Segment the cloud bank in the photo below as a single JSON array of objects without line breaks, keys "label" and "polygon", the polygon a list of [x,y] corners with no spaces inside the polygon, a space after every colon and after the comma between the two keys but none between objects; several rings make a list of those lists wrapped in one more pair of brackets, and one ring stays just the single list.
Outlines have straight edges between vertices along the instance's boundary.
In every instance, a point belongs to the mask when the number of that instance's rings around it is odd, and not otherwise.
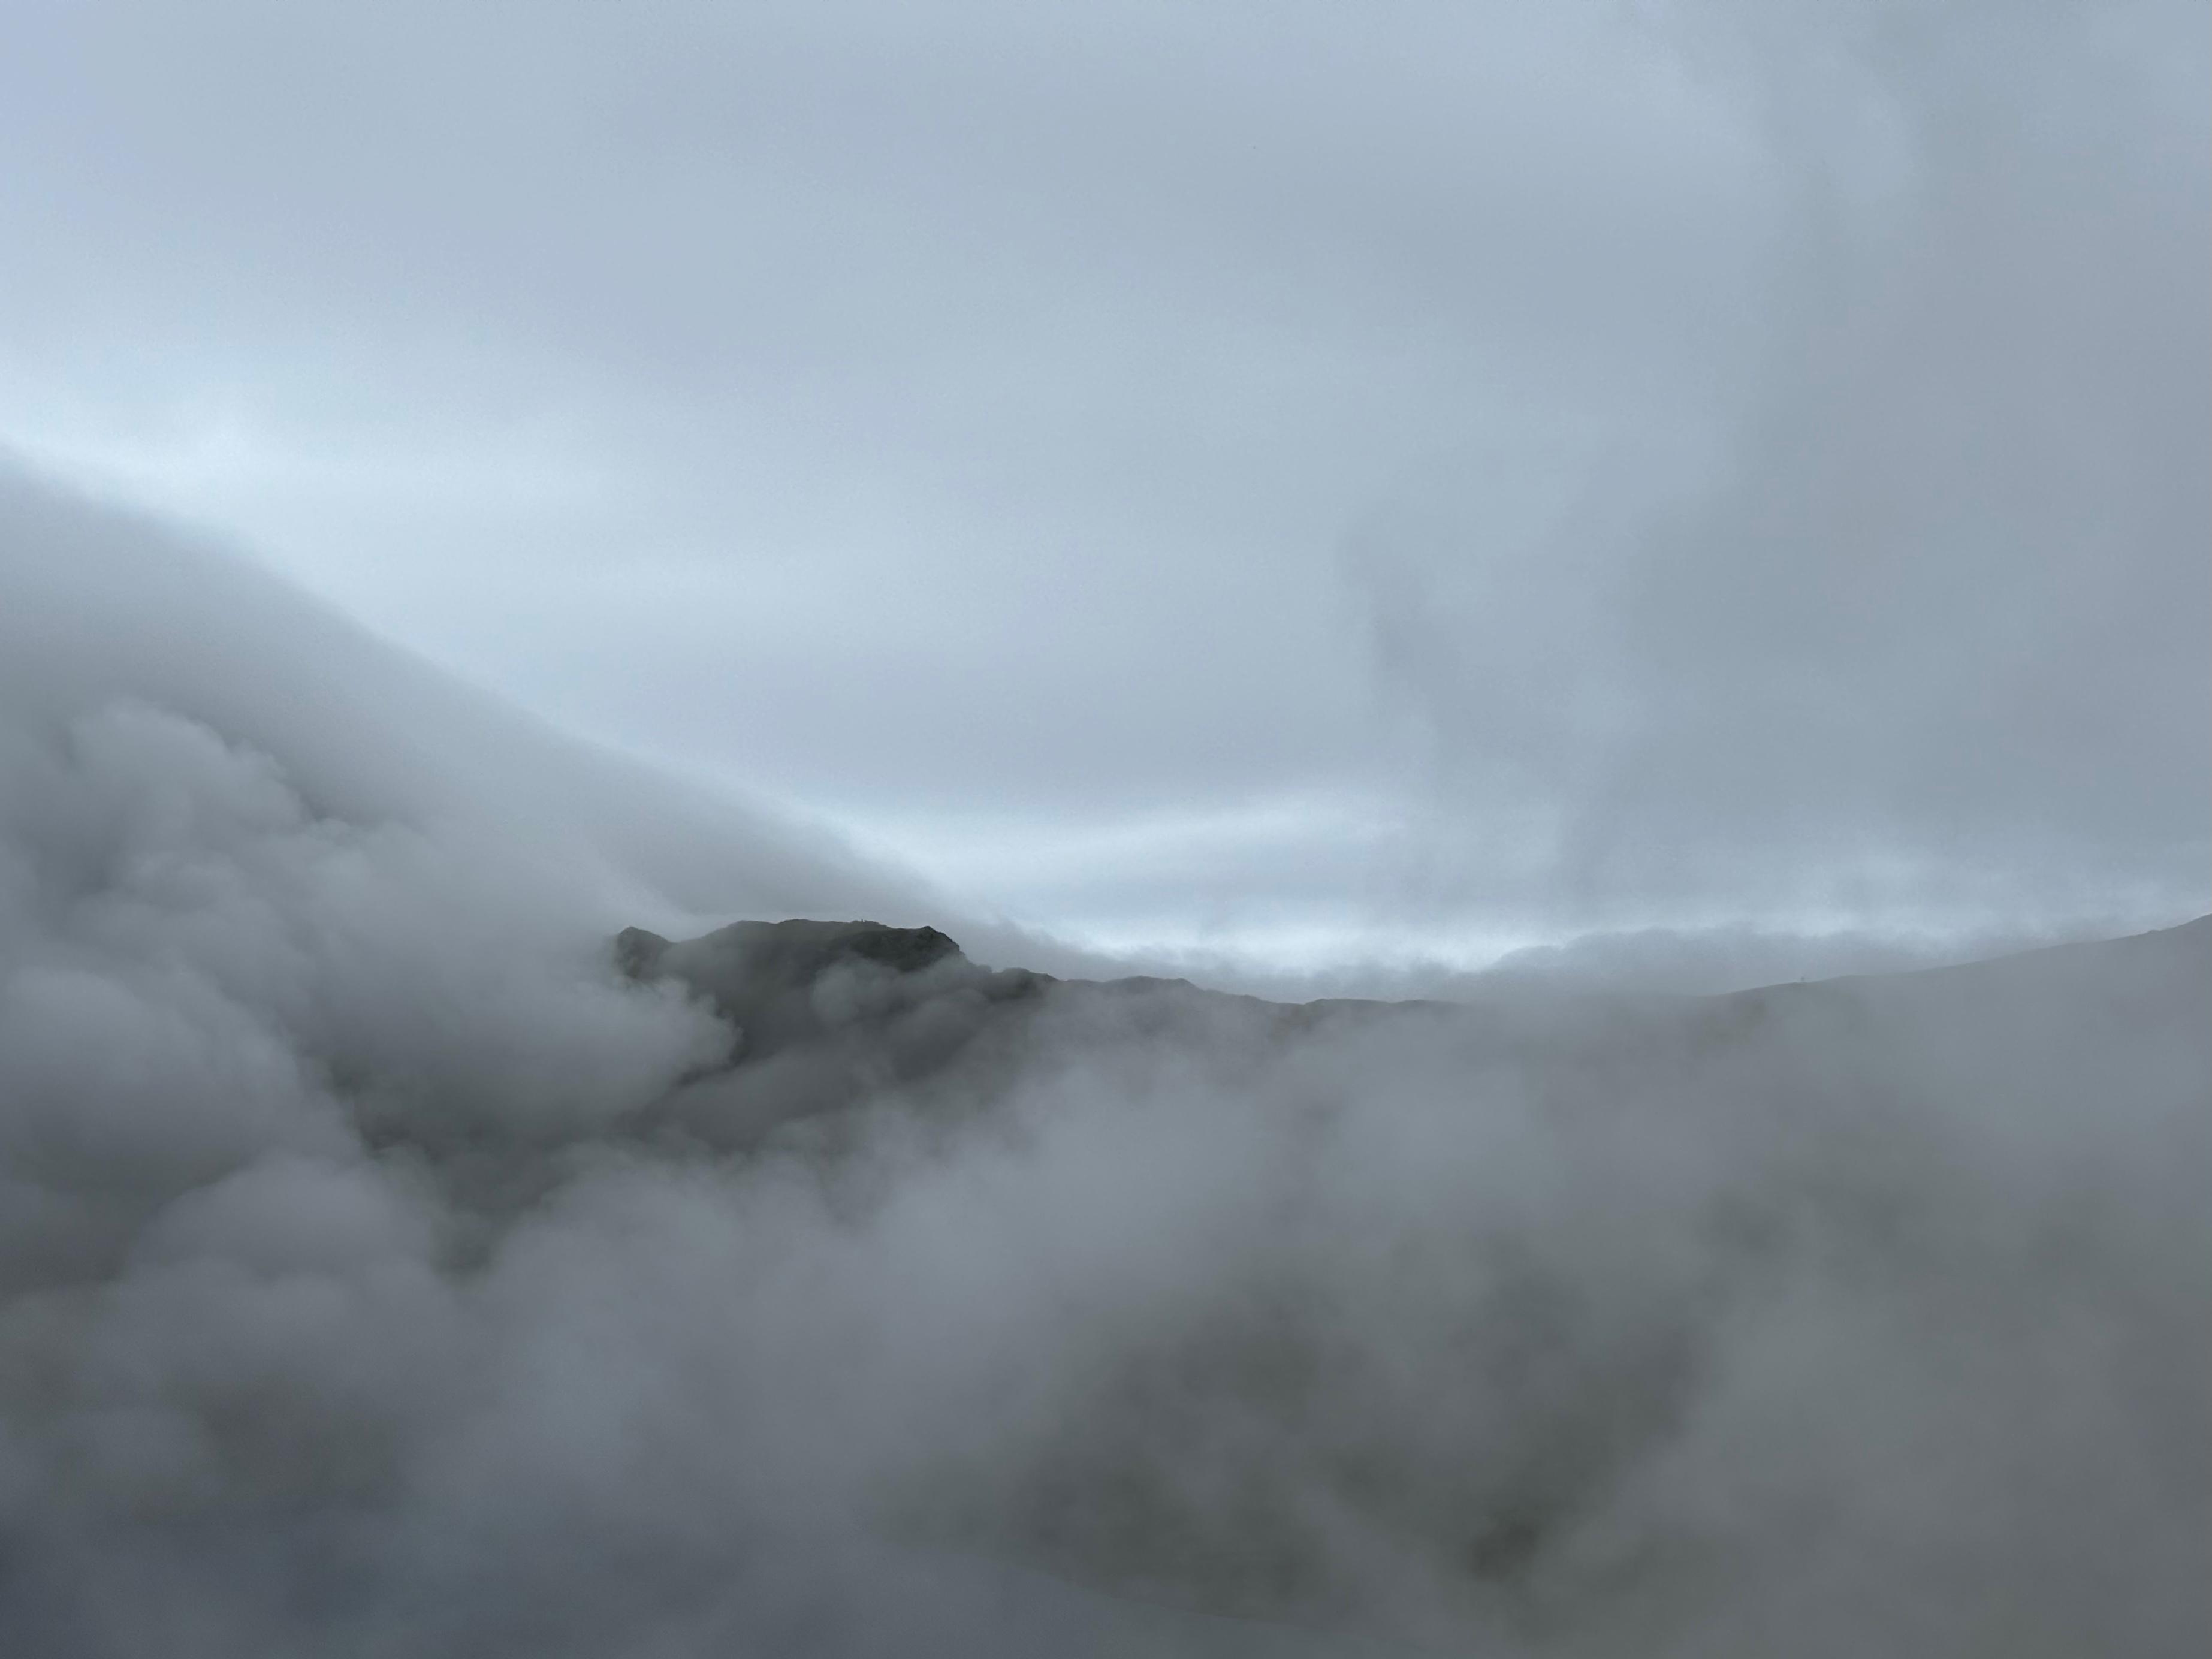
[{"label": "cloud bank", "polygon": [[2204,927],[1965,969],[1698,1000],[1548,988],[1461,1006],[1277,1008],[1164,985],[1051,996],[932,1073],[880,1075],[844,1109],[723,1145],[664,1109],[702,1077],[757,1102],[785,1084],[702,1003],[617,970],[611,925],[744,904],[830,910],[914,904],[897,882],[772,823],[699,804],[479,706],[255,577],[152,527],[10,477],[0,545],[0,1626],[15,1650],[69,1656],[1487,1652],[1548,1655],[2196,1654],[2212,1629],[2198,1556],[2212,1510],[2203,1281],[2212,936]]}]

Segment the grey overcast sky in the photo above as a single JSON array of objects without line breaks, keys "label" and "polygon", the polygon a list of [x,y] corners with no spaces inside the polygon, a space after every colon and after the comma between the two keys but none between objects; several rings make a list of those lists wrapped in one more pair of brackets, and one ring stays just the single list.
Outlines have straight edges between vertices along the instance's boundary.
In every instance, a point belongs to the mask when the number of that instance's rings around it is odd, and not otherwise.
[{"label": "grey overcast sky", "polygon": [[14,0],[0,20],[0,443],[56,474],[212,530],[378,630],[559,724],[718,783],[797,804],[1014,918],[1110,946],[1201,946],[1281,963],[1432,952],[1469,959],[1595,929],[1725,926],[1911,930],[2166,921],[2207,908],[2212,546],[2212,11],[2185,4],[1093,1],[1090,3],[166,3]]}]

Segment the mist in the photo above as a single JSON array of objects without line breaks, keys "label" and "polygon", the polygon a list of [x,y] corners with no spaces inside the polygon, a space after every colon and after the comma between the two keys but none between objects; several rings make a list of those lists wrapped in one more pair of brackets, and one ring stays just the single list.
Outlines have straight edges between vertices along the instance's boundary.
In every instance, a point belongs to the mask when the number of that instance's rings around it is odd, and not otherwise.
[{"label": "mist", "polygon": [[[706,906],[918,912],[929,895],[738,805],[687,799],[489,707],[189,538],[11,476],[7,514],[0,1223],[0,1623],[19,1650],[64,1654],[938,1653],[2188,1653],[2209,1628],[2197,1556],[2212,1491],[2204,1322],[2207,925],[1970,966],[1703,999],[1538,975],[1461,1003],[1270,1005],[1161,981],[1052,981],[1019,1018],[908,1074],[852,1045],[856,991],[811,990],[817,1036],[765,1059],[682,981],[626,976],[611,946],[617,918],[714,920]],[[833,1110],[792,1107],[810,1044],[854,1056]]]},{"label": "mist", "polygon": [[1538,1659],[2193,1656],[2211,1645],[2211,777],[2208,18],[2180,3],[1113,6],[378,7],[31,3],[0,26],[0,1641],[59,1659],[1395,1655]]}]

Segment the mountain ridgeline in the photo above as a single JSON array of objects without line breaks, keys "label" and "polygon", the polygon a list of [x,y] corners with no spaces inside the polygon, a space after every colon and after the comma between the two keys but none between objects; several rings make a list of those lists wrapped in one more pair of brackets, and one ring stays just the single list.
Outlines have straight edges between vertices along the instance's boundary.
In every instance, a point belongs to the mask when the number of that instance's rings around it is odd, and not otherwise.
[{"label": "mountain ridgeline", "polygon": [[889,1086],[931,1091],[950,1107],[952,1085],[971,1100],[977,1085],[1001,1085],[1042,1048],[1091,1047],[1132,1036],[1192,1043],[1230,1036],[1244,1044],[1308,1030],[1331,1018],[1468,1011],[1443,1003],[1329,999],[1293,1005],[1201,988],[1185,980],[1139,975],[1103,981],[1072,980],[1019,968],[993,969],[971,961],[951,938],[934,927],[898,927],[869,921],[742,921],[678,943],[640,927],[625,928],[613,941],[617,965],[632,981],[674,984],[705,1001],[729,1030],[729,1052],[720,1063],[696,1073],[661,1110],[711,1143],[733,1148],[754,1145],[779,1125],[861,1103]]}]

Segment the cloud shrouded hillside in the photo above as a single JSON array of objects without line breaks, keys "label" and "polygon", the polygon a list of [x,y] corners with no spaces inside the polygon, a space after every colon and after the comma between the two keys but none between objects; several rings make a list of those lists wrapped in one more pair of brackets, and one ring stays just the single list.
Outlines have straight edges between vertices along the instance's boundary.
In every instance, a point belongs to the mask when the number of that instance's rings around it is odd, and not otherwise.
[{"label": "cloud shrouded hillside", "polygon": [[[799,827],[694,799],[450,687],[223,556],[15,477],[0,501],[0,1632],[10,1651],[65,1656],[901,1654],[2194,1655],[2212,1632],[2201,1566],[2212,1465],[2205,1420],[2212,938],[2204,925],[1965,967],[1694,999],[1527,976],[1464,1004],[1276,1006],[1160,981],[1080,982],[1081,963],[963,921]],[[680,941],[734,914],[940,925],[957,940],[872,957],[821,932]]]}]

